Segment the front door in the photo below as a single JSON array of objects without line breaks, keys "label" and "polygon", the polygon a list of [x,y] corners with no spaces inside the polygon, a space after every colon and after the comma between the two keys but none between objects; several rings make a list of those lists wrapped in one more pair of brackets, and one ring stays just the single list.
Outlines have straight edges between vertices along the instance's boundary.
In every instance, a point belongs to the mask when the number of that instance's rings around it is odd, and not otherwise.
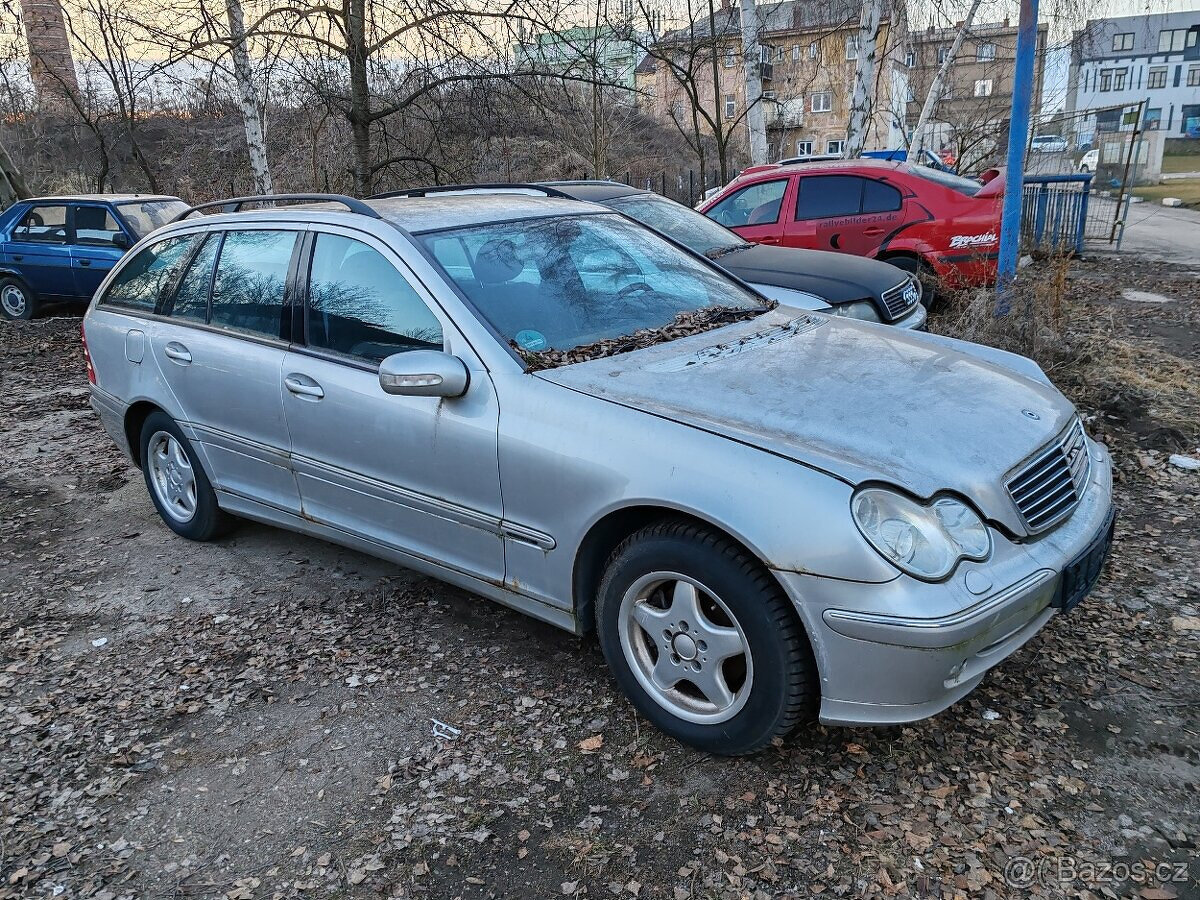
[{"label": "front door", "polygon": [[[305,344],[286,354],[283,369],[284,401],[293,465],[306,517],[413,555],[495,583],[504,577],[504,558],[500,526],[502,510],[497,460],[498,404],[489,374],[450,327],[432,311],[437,307],[391,248],[361,233],[320,232],[312,235],[304,326]],[[394,396],[383,392],[378,381],[378,363],[387,356],[415,349],[443,349],[448,343],[467,365],[471,376],[466,395],[456,398]]]},{"label": "front door", "polygon": [[107,207],[97,204],[74,204],[72,208],[74,238],[71,247],[72,267],[74,278],[75,293],[82,299],[90,299],[103,279],[121,257],[132,241]]},{"label": "front door", "polygon": [[778,244],[782,242],[784,231],[784,210],[792,206],[790,180],[785,177],[768,181],[754,183],[727,196],[707,211],[706,215],[721,224],[732,229],[747,241],[766,244]]},{"label": "front door", "polygon": [[23,278],[40,299],[63,300],[73,299],[76,295],[69,241],[68,207],[64,204],[42,204],[30,208],[14,226],[6,253],[6,260]]},{"label": "front door", "polygon": [[301,511],[298,492],[288,462],[288,434],[283,411],[281,376],[291,318],[286,301],[288,278],[300,231],[264,228],[209,233],[198,249],[163,316],[150,324],[154,359],[182,412],[184,432],[197,444],[216,488],[295,513]]}]

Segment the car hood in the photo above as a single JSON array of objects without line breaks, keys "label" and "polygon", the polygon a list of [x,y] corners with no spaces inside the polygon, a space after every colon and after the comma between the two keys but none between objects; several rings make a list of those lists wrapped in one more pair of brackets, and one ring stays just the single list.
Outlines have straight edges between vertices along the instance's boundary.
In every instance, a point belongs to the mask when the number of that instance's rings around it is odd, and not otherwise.
[{"label": "car hood", "polygon": [[1029,360],[987,347],[784,307],[752,320],[623,354],[538,372],[537,376],[567,388],[715,433],[820,469],[854,484],[882,480],[926,499],[939,491],[951,491],[971,499],[985,516],[1019,535],[1026,531],[1003,487],[1005,474],[1060,433],[1074,417],[1074,408]]},{"label": "car hood", "polygon": [[824,251],[777,247],[757,244],[716,258],[715,262],[747,282],[772,285],[814,294],[832,305],[870,298],[877,298],[884,292],[902,282],[908,275],[889,263],[846,254]]}]

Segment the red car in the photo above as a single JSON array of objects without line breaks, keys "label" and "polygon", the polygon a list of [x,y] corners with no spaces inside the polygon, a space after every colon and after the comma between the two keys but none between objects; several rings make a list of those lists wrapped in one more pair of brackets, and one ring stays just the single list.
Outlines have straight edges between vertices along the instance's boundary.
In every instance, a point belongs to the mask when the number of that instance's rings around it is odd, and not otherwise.
[{"label": "red car", "polygon": [[999,240],[1003,179],[998,170],[990,170],[981,182],[918,165],[878,160],[856,159],[788,165],[776,164],[749,168],[699,208],[707,215],[752,242],[842,252],[880,259],[927,277],[932,273],[942,283],[951,287],[979,285],[995,279]]}]

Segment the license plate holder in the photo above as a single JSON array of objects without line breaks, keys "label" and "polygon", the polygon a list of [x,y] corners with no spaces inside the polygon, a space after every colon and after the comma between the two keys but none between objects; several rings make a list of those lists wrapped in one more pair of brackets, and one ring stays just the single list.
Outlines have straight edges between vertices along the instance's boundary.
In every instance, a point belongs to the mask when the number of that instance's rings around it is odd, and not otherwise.
[{"label": "license plate holder", "polygon": [[1100,577],[1112,546],[1115,527],[1115,506],[1109,513],[1106,523],[1083,551],[1070,563],[1063,570],[1058,589],[1050,605],[1064,612],[1068,612],[1080,603],[1090,592]]}]

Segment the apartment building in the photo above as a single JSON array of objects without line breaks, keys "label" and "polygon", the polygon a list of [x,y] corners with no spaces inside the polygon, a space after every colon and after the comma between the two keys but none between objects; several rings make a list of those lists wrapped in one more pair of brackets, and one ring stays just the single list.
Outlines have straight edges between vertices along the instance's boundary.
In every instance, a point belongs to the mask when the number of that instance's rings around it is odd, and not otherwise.
[{"label": "apartment building", "polygon": [[1200,137],[1200,10],[1093,20],[1074,35],[1067,105],[1071,112],[1098,111],[1095,127],[1105,132],[1131,126],[1117,107],[1145,102],[1142,122],[1147,130],[1163,130],[1173,137]]},{"label": "apartment building", "polygon": [[[842,152],[850,110],[858,51],[859,0],[787,0],[757,5],[760,25],[760,70],[770,158]],[[701,106],[719,113],[722,123],[739,121],[734,136],[743,147],[748,142],[745,121],[745,83],[740,10],[732,0],[725,0],[714,16],[715,30],[711,29],[707,13],[689,26],[668,32],[637,66],[636,81],[645,109],[660,119],[690,127],[693,91]],[[868,128],[866,149],[900,146],[903,141],[904,99],[908,90],[903,62],[904,21],[885,20],[880,33],[871,121]],[[716,58],[716,79],[712,76],[714,53]]]},{"label": "apartment building", "polygon": [[[951,150],[967,170],[977,167],[1006,146],[1015,84],[1015,53],[1018,29],[1008,20],[995,23],[972,24],[952,62],[923,139],[924,146],[936,151],[945,148]],[[936,77],[962,27],[961,22],[953,27],[910,31],[903,61],[908,71],[909,91],[906,101],[906,120],[910,132],[917,126],[922,108]],[[1048,26],[1043,23],[1038,26],[1035,59],[1032,114],[1037,120],[1043,81]]]}]

